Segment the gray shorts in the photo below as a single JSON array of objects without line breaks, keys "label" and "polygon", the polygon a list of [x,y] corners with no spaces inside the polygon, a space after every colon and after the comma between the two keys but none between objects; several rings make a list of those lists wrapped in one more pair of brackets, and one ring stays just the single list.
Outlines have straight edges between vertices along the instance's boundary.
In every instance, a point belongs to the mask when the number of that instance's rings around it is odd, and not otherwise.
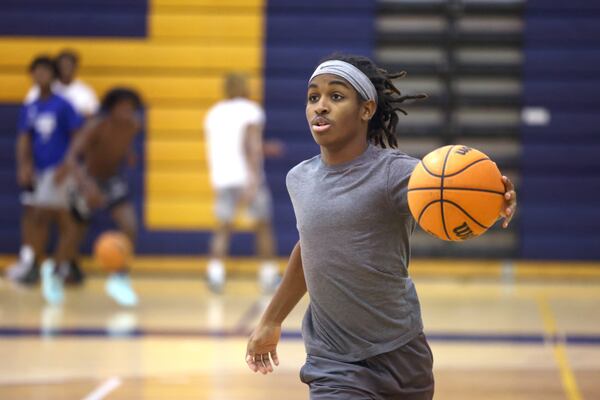
[{"label": "gray shorts", "polygon": [[358,362],[341,362],[322,357],[308,356],[306,363],[301,369],[300,374],[301,381],[309,385],[311,400],[390,400],[394,399],[403,400],[432,400],[434,392],[433,363],[433,356],[424,334],[421,333],[407,344],[393,351],[375,356]]},{"label": "gray shorts", "polygon": [[59,185],[54,181],[55,177],[55,168],[49,168],[45,170],[36,172],[34,180],[33,190],[21,193],[21,204],[34,207],[61,209],[68,209],[69,206],[68,195],[75,185],[72,176],[67,176]]},{"label": "gray shorts", "polygon": [[[222,222],[228,223],[232,222],[235,217],[237,209],[240,204],[241,199],[244,189],[240,187],[229,187],[231,188],[218,189],[216,194],[215,213],[218,220]],[[265,221],[271,220],[272,212],[272,202],[270,193],[268,189],[265,185],[261,185],[258,189],[256,194],[248,209],[248,215],[252,220]]]}]

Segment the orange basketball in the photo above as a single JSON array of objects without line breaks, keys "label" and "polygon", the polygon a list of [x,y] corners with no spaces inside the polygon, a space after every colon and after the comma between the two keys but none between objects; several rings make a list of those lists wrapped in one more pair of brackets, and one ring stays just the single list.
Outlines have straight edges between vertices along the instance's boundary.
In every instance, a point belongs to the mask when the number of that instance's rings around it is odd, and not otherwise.
[{"label": "orange basketball", "polygon": [[424,230],[441,239],[451,241],[466,240],[480,235],[490,228],[498,218],[504,202],[505,189],[500,172],[494,162],[482,152],[464,145],[452,145],[437,149],[425,156],[412,173],[408,187],[408,202],[411,212],[415,219]]},{"label": "orange basketball", "polygon": [[97,239],[94,245],[94,256],[98,264],[103,268],[110,271],[114,271],[122,268],[128,265],[130,261],[132,253],[132,246],[130,240],[122,233],[118,231],[108,231],[101,234]]}]

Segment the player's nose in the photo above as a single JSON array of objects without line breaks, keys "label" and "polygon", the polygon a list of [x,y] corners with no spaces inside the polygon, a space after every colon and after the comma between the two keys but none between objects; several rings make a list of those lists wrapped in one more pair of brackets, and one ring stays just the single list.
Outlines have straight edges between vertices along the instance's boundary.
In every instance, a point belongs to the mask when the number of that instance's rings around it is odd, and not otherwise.
[{"label": "player's nose", "polygon": [[325,100],[323,96],[316,105],[314,110],[317,115],[321,115],[329,113],[330,109],[328,104],[326,100]]}]

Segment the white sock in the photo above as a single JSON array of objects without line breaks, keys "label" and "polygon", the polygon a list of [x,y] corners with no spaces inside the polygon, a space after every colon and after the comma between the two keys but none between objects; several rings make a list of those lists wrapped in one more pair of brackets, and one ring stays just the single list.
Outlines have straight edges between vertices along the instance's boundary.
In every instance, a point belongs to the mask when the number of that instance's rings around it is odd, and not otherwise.
[{"label": "white sock", "polygon": [[261,263],[261,270],[268,270],[278,272],[279,268],[277,263],[273,261],[266,261]]},{"label": "white sock", "polygon": [[32,247],[28,245],[22,245],[19,254],[20,262],[28,265],[33,263],[35,257],[34,252]]},{"label": "white sock", "polygon": [[267,289],[273,286],[276,282],[279,276],[279,269],[277,263],[272,261],[266,261],[261,264],[258,277],[261,285],[263,289]]},{"label": "white sock", "polygon": [[222,282],[225,280],[226,274],[224,263],[219,259],[215,258],[211,258],[208,263],[207,270],[207,275],[210,281]]}]

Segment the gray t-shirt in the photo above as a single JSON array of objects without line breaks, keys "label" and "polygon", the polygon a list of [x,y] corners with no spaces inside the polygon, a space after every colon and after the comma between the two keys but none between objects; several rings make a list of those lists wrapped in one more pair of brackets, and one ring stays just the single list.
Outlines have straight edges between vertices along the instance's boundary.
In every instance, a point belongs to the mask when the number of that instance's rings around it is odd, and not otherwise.
[{"label": "gray t-shirt", "polygon": [[410,237],[416,225],[407,205],[407,187],[409,178],[418,160],[398,151],[382,149],[371,145],[361,156],[345,164],[327,166],[318,155],[295,166],[287,175],[286,184],[294,207],[300,239],[302,262],[310,300],[303,322],[302,331],[307,353],[342,361],[358,361],[393,350],[407,343],[422,331],[420,306],[413,282],[408,276],[408,266],[410,255]]}]

